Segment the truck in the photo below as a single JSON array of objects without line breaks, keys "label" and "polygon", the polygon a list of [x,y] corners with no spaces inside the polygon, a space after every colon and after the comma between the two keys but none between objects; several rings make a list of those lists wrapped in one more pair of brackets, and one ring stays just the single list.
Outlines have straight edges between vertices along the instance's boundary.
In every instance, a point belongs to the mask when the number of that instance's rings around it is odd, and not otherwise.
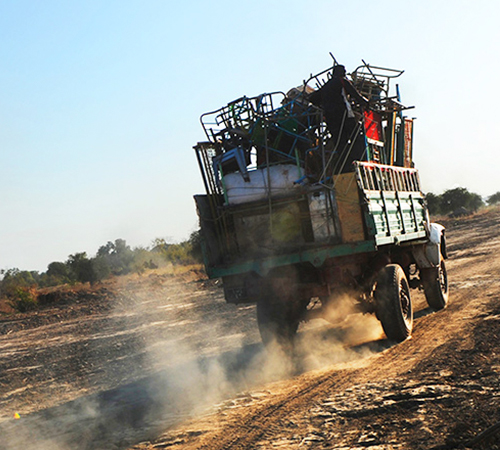
[{"label": "truck", "polygon": [[376,315],[388,339],[399,343],[411,335],[413,323],[412,289],[423,289],[427,303],[434,311],[445,308],[449,300],[445,228],[430,219],[418,172],[413,161],[414,119],[405,115],[411,108],[401,102],[399,85],[393,83],[404,71],[371,65],[365,62],[344,78],[367,103],[362,106],[342,88],[346,109],[340,125],[329,123],[326,107],[311,100],[332,78],[338,65],[332,54],[332,62],[326,70],[310,76],[297,86],[285,92],[264,93],[253,97],[243,96],[216,110],[204,114],[199,118],[207,139],[193,146],[206,192],[194,197],[199,219],[204,262],[208,278],[222,278],[225,300],[231,304],[256,303],[257,322],[264,345],[276,343],[287,351],[291,349],[300,323],[317,317],[327,319],[342,298],[348,297],[357,311]]}]

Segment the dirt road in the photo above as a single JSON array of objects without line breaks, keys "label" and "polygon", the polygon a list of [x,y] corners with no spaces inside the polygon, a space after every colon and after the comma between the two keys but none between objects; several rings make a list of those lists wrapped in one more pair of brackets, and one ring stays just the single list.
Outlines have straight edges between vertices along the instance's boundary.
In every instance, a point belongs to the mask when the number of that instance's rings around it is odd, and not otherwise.
[{"label": "dirt road", "polygon": [[[265,352],[260,344],[252,305],[239,309],[225,304],[219,286],[189,277],[155,274],[118,285],[104,286],[99,293],[76,293],[73,298],[49,306],[35,314],[0,320],[0,427],[0,448],[75,449],[265,449],[269,448],[408,449],[500,448],[500,433],[494,426],[500,422],[500,356],[498,351],[500,328],[500,209],[447,223],[451,298],[449,308],[436,314],[427,309],[422,294],[412,290],[416,308],[413,338],[395,346],[385,340],[379,324],[370,316],[353,316],[335,328],[316,320],[301,328],[298,354],[292,365]],[[11,419],[18,412],[20,419]]]}]

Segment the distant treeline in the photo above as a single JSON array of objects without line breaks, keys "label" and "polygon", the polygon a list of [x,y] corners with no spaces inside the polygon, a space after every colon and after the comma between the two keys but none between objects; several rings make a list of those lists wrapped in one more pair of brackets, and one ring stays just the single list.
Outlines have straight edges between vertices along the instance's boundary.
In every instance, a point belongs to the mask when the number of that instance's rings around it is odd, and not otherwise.
[{"label": "distant treeline", "polygon": [[[430,215],[463,215],[469,213],[473,213],[485,205],[485,203],[480,195],[475,193],[470,192],[465,188],[460,187],[447,190],[442,194],[438,195],[431,193],[426,193],[426,198]],[[500,191],[486,198],[486,201],[490,206],[500,202]]]},{"label": "distant treeline", "polygon": [[[23,271],[15,268],[1,271],[2,279],[0,283],[0,298],[6,298],[14,308],[22,312],[36,306],[36,289],[67,284],[83,283],[88,282],[93,284],[113,276],[118,276],[134,273],[140,274],[149,269],[154,269],[170,264],[177,264],[184,265],[202,262],[200,231],[192,232],[189,240],[176,244],[167,243],[165,239],[154,239],[151,248],[131,248],[122,238],[101,246],[94,257],[88,257],[86,252],[71,254],[65,262],[53,262],[49,264],[46,272],[30,271]],[[426,193],[426,199],[430,215],[441,215],[445,214],[458,216],[473,213],[485,205],[481,196],[470,192],[465,188],[461,187],[447,190],[442,194],[438,195],[431,193]],[[500,203],[500,191],[486,198],[486,202],[490,205]]]},{"label": "distant treeline", "polygon": [[177,244],[172,244],[161,238],[155,239],[152,244],[151,248],[132,248],[122,239],[117,239],[100,247],[94,257],[89,257],[86,252],[71,254],[65,262],[51,262],[46,272],[20,270],[16,268],[0,271],[2,278],[0,282],[0,297],[6,298],[14,308],[20,311],[24,311],[35,305],[36,295],[36,289],[61,285],[89,282],[93,284],[113,276],[119,276],[134,273],[140,274],[149,269],[155,269],[169,264],[184,265],[199,263],[202,261],[200,238],[200,233],[197,231],[192,233],[188,240]]}]

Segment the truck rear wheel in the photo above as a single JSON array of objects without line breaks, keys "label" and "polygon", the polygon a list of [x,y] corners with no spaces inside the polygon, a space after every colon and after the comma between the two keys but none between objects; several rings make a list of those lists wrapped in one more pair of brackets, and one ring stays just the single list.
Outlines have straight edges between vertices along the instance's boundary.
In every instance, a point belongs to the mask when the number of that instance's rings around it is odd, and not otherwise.
[{"label": "truck rear wheel", "polygon": [[420,271],[421,279],[427,303],[430,307],[436,311],[443,309],[447,306],[449,296],[447,272],[444,259],[441,259],[440,265],[436,268],[421,269]]},{"label": "truck rear wheel", "polygon": [[290,353],[293,349],[295,336],[298,328],[299,322],[293,315],[291,311],[291,305],[289,305],[281,299],[271,298],[262,298],[257,303],[257,319],[260,333],[264,346],[269,347],[275,345],[279,346],[285,353]]},{"label": "truck rear wheel", "polygon": [[413,323],[413,312],[409,286],[406,276],[401,266],[394,264],[386,265],[379,273],[375,293],[377,315],[388,339],[400,342],[408,338],[411,334]]},{"label": "truck rear wheel", "polygon": [[266,347],[277,345],[287,354],[292,352],[295,338],[299,324],[303,316],[308,302],[302,302],[298,299],[296,287],[292,280],[282,279],[274,279],[270,281],[267,291],[268,293],[258,300],[257,305],[257,320],[261,337],[263,342]]}]

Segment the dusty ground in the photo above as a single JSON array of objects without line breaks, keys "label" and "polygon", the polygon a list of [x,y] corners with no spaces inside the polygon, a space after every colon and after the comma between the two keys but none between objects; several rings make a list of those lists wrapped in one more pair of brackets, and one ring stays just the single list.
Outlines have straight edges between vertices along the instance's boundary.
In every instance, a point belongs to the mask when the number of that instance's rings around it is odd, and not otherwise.
[{"label": "dusty ground", "polygon": [[500,314],[500,209],[447,223],[451,301],[447,310],[431,314],[418,290],[412,292],[417,310],[412,339],[395,346],[385,340],[378,322],[370,316],[352,316],[336,328],[315,320],[300,329],[300,347],[292,365],[263,351],[258,336],[253,305],[240,308],[225,304],[220,286],[193,273],[177,275],[156,273],[103,285],[96,290],[84,289],[57,297],[34,314],[0,316],[0,448],[11,449],[214,449],[322,448],[339,449],[409,449],[500,448],[500,397],[500,357],[499,352]]}]

